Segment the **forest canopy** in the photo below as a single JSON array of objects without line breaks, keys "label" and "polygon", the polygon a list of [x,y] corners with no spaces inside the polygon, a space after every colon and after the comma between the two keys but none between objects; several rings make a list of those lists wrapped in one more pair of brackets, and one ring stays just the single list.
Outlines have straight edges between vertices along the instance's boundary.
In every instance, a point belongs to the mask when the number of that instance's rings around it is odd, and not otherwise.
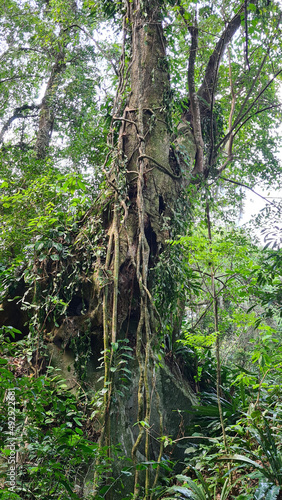
[{"label": "forest canopy", "polygon": [[[0,7],[0,204],[1,226],[0,255],[0,371],[1,417],[0,498],[7,499],[143,499],[172,498],[256,500],[282,498],[281,411],[281,202],[266,196],[266,205],[248,228],[239,224],[247,191],[256,195],[257,189],[281,190],[281,141],[282,13],[280,1],[260,0],[198,2],[193,0],[4,0]],[[254,234],[261,230],[260,241]]]}]

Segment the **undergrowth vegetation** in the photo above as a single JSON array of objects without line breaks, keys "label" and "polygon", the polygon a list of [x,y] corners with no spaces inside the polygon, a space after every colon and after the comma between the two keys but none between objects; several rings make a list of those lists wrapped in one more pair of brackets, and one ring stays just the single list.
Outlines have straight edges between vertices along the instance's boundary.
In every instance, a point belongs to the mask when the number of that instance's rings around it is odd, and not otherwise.
[{"label": "undergrowth vegetation", "polygon": [[[256,193],[256,185],[280,189],[281,163],[277,154],[281,145],[281,4],[276,0],[238,1],[150,0],[6,0],[0,4],[0,218],[0,500],[154,500],[161,499],[226,500],[282,500],[282,296],[281,201]],[[265,205],[250,228],[240,222],[246,190],[264,199]]]},{"label": "undergrowth vegetation", "polygon": [[[272,270],[278,266],[278,252],[270,249],[262,251],[250,241],[244,231],[233,228],[231,232],[215,227],[212,246],[206,235],[206,226],[200,227],[194,234],[171,242],[167,250],[180,275],[178,299],[185,300],[186,306],[180,333],[176,334],[173,321],[169,321],[177,307],[177,302],[163,315],[164,321],[158,344],[154,348],[161,361],[175,366],[188,378],[198,397],[198,404],[191,409],[191,421],[176,441],[164,434],[158,438],[163,444],[163,462],[154,461],[139,463],[140,471],[161,469],[158,482],[151,491],[152,498],[237,499],[278,499],[282,486],[281,469],[282,465],[281,414],[282,341],[280,330],[280,282]],[[136,465],[117,447],[108,454],[108,446],[99,447],[97,442],[100,431],[100,409],[104,403],[105,390],[102,386],[94,393],[88,389],[86,374],[91,348],[87,331],[76,339],[66,339],[65,348],[69,345],[76,357],[75,368],[80,378],[63,379],[61,371],[50,364],[46,341],[39,340],[32,308],[34,304],[44,309],[44,318],[49,316],[54,327],[63,316],[67,317],[73,294],[66,296],[65,288],[58,289],[53,277],[46,294],[41,295],[41,299],[28,303],[28,293],[23,300],[32,319],[28,336],[13,327],[3,326],[1,332],[1,419],[2,479],[6,474],[10,456],[9,395],[13,393],[15,400],[17,471],[17,487],[14,498],[30,499],[34,498],[80,498],[86,484],[90,495],[94,479],[91,474],[93,461],[98,465],[100,488],[94,498],[106,498],[110,491],[116,488],[129,499],[123,480],[133,476]],[[130,386],[131,372],[130,363],[134,362],[132,346],[120,339],[113,348],[114,356],[111,369],[116,381],[115,398],[122,399]],[[218,309],[218,332],[214,327],[210,270],[213,265],[216,272]],[[163,289],[155,289],[159,312],[167,307],[162,290],[171,285],[171,274],[163,272]],[[184,462],[176,464],[169,457],[174,446],[184,447]],[[112,462],[126,459],[128,465],[123,467],[117,478],[112,476]],[[217,336],[219,340],[220,380],[218,376]],[[78,282],[85,271],[81,265],[76,275]],[[53,245],[49,254],[50,263],[57,250]],[[266,308],[263,288],[271,299]],[[56,271],[62,274],[64,262],[60,256],[60,267]],[[35,241],[36,252],[44,251]],[[66,277],[66,289],[73,280]],[[30,268],[23,266],[24,273],[31,272]],[[37,259],[38,266],[47,260]],[[175,468],[183,473],[174,475]],[[8,493],[0,498],[11,498]],[[158,268],[164,265],[161,258]],[[34,266],[32,273],[39,274]],[[55,308],[54,290],[57,294]],[[20,488],[21,496],[15,495]],[[53,304],[50,310],[50,295]],[[9,276],[5,270],[5,281]]]}]

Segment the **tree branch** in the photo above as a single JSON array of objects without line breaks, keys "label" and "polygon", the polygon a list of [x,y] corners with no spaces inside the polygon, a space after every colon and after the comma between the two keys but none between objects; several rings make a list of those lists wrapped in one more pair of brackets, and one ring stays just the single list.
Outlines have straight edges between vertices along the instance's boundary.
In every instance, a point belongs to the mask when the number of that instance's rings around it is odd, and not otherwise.
[{"label": "tree branch", "polygon": [[[260,74],[269,55],[271,45],[276,35],[277,34],[273,34],[266,51],[266,53],[263,59],[255,77],[252,81],[252,84],[250,88],[249,92],[248,92],[237,117],[234,124],[234,127],[238,125],[238,124],[248,111],[243,114],[243,112],[249,100]],[[276,30],[277,30],[282,18],[282,13],[281,13],[277,23],[275,33],[277,33]],[[279,71],[275,77],[274,75],[274,78],[270,80],[270,82],[281,72]],[[260,96],[262,92],[266,89],[268,85],[267,85],[259,95]]]},{"label": "tree branch", "polygon": [[109,56],[106,50],[103,49],[100,43],[96,41],[94,37],[84,28],[78,24],[73,24],[69,26],[63,31],[67,31],[74,27],[78,28],[79,29],[88,37],[94,42],[94,44],[100,51],[103,55],[110,63],[117,77],[118,75],[119,77],[119,72],[115,64],[111,58]]},{"label": "tree branch", "polygon": [[198,33],[197,18],[195,13],[194,27],[190,25],[187,19],[185,10],[178,0],[178,8],[191,36],[191,44],[188,65],[188,88],[190,101],[191,121],[196,148],[195,164],[192,172],[192,176],[196,176],[204,172],[204,144],[202,134],[200,108],[199,101],[195,86],[195,63],[198,46]]},{"label": "tree branch", "polygon": [[211,105],[214,96],[213,96],[218,74],[218,70],[220,62],[224,54],[226,48],[229,43],[241,24],[241,15],[244,10],[244,4],[242,4],[237,13],[229,23],[223,32],[211,56],[207,65],[203,82],[198,92],[198,95],[201,99],[201,110],[205,109]]},{"label": "tree branch", "polygon": [[200,107],[197,93],[195,87],[195,63],[198,45],[198,26],[188,27],[191,37],[191,44],[189,57],[188,70],[188,85],[190,101],[190,106],[192,117],[192,122],[193,130],[196,146],[196,153],[195,164],[192,173],[194,175],[202,174],[204,170],[204,144],[202,136],[201,122]]},{"label": "tree branch", "polygon": [[[281,67],[274,75],[263,88],[259,93],[252,103],[250,105],[244,114],[240,116],[240,113],[236,119],[232,128],[219,143],[216,147],[216,151],[218,152],[221,147],[221,146],[225,146],[231,135],[235,129],[239,124],[243,119],[244,121],[241,123],[234,135],[237,134],[243,124],[244,124],[251,118],[257,114],[265,110],[270,109],[270,107],[267,107],[262,110],[259,110],[253,114],[253,115],[246,118],[245,121],[244,119],[267,89],[280,73],[282,73],[282,69]],[[278,105],[274,105],[271,107],[276,107],[280,106],[280,104]]]},{"label": "tree branch", "polygon": [[[22,76],[13,76],[11,77],[10,77],[0,80],[0,84],[4,83],[8,81],[11,81],[17,79],[24,79],[24,77]],[[30,78],[30,75],[28,75],[28,78]]]},{"label": "tree branch", "polygon": [[275,108],[278,108],[282,106],[282,103],[275,105],[271,105],[266,107],[262,109],[257,111],[251,115],[246,118],[239,126],[235,132],[234,131],[233,137],[237,136],[236,135],[239,131],[245,124],[248,121],[255,116],[267,110]]},{"label": "tree branch", "polygon": [[39,105],[28,105],[26,104],[22,106],[17,108],[16,108],[13,114],[4,124],[0,133],[0,145],[3,141],[4,135],[14,120],[18,118],[25,118],[27,117],[22,114],[23,111],[28,110],[39,109]]},{"label": "tree branch", "polygon": [[[192,123],[194,131],[194,136],[197,149],[196,159],[193,174],[203,173],[205,168],[204,165],[203,151],[204,145],[202,137],[201,123],[201,119],[208,109],[210,117],[210,145],[207,165],[211,166],[213,162],[214,146],[213,111],[214,98],[217,82],[219,66],[225,50],[228,44],[240,26],[241,22],[241,14],[245,8],[243,3],[239,10],[224,30],[211,56],[207,65],[203,82],[197,94],[196,94],[194,82],[194,64],[196,55],[198,31],[197,27],[188,27],[192,37],[192,41],[189,59],[188,80],[189,95],[191,103],[190,107],[192,116]],[[207,166],[205,174],[208,175],[209,170]],[[193,90],[196,95],[193,95]]]},{"label": "tree branch", "polygon": [[252,103],[250,105],[244,114],[239,117],[237,117],[234,123],[233,130],[246,116],[260,98],[271,84],[277,77],[282,71],[282,68],[278,70],[274,75],[263,88],[259,93]]},{"label": "tree branch", "polygon": [[218,178],[226,181],[231,183],[248,189],[254,193],[256,195],[268,203],[275,207],[278,212],[282,212],[281,211],[278,206],[267,198],[261,195],[254,190],[254,189],[247,185],[221,176],[218,177]]},{"label": "tree branch", "polygon": [[245,54],[246,64],[249,71],[250,71],[250,67],[248,55],[248,15],[247,4],[247,0],[245,0],[244,3],[244,14],[245,32]]},{"label": "tree branch", "polygon": [[222,166],[218,169],[217,170],[217,174],[219,175],[223,172],[230,162],[234,160],[235,159],[231,149],[230,151],[230,148],[229,143],[230,145],[230,141],[232,138],[231,147],[232,148],[233,141],[235,137],[239,131],[250,119],[259,114],[267,110],[280,107],[282,106],[282,104],[279,104],[275,105],[271,105],[257,111],[251,115],[246,118],[240,125],[234,133],[230,132],[230,138],[228,142],[228,152],[227,150],[228,156],[226,160]]}]

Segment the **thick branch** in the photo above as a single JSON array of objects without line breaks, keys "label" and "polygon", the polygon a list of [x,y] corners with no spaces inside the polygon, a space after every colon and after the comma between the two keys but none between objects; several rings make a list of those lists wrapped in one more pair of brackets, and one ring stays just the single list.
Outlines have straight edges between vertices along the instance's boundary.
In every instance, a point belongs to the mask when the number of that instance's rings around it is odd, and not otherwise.
[{"label": "thick branch", "polygon": [[2,80],[0,80],[0,84],[17,79],[22,79],[22,80],[26,79],[26,81],[29,77],[29,79],[33,77],[29,75],[27,77],[19,76],[14,76],[6,78]]},{"label": "thick branch", "polygon": [[247,4],[247,0],[245,0],[244,3],[244,13],[245,31],[245,53],[246,65],[249,71],[250,71],[250,67],[248,55],[248,15]]},{"label": "thick branch", "polygon": [[26,104],[22,106],[17,108],[16,108],[13,114],[4,124],[0,133],[0,145],[3,141],[3,139],[5,134],[14,120],[18,118],[26,118],[26,117],[22,112],[26,110],[32,110],[40,108],[39,107],[39,106],[34,104],[32,105],[28,105]]},{"label": "thick branch", "polygon": [[[229,117],[229,124],[228,129],[229,127],[229,133],[232,129],[232,123],[235,109],[236,99],[233,82],[232,75],[231,56],[230,47],[228,48],[229,68],[229,73],[230,87],[232,100],[231,103],[231,107]],[[231,134],[227,144],[226,150],[228,157],[228,159],[233,157],[232,156],[233,136],[232,134]]]},{"label": "thick branch", "polygon": [[[64,33],[69,31],[70,27],[66,29],[61,27],[58,39],[58,46],[55,61],[51,69],[51,73],[41,105],[38,133],[35,148],[38,159],[45,159],[48,150],[53,128],[55,117],[55,112],[56,92],[61,81],[62,73],[64,73],[66,69],[66,63],[65,59],[66,53],[66,48],[69,42],[69,37]],[[71,13],[75,14],[77,9],[76,2],[72,0],[67,1]]]},{"label": "thick branch", "polygon": [[55,116],[54,98],[61,78],[61,73],[65,72],[66,65],[64,61],[65,55],[63,50],[59,52],[54,65],[53,65],[51,73],[41,105],[39,123],[39,128],[35,148],[37,155],[37,157],[42,159],[46,156],[52,133]]},{"label": "thick branch", "polygon": [[226,48],[229,43],[240,26],[241,22],[241,15],[244,10],[244,4],[242,4],[237,14],[233,18],[227,26],[220,38],[211,56],[207,65],[203,82],[198,92],[198,94],[201,99],[201,110],[212,104],[214,91],[216,84],[218,74],[218,70],[220,62],[224,54]]},{"label": "thick branch", "polygon": [[197,150],[196,153],[195,165],[191,175],[195,175],[203,173],[204,167],[204,145],[202,135],[201,122],[200,109],[199,102],[195,87],[195,63],[198,45],[198,27],[197,26],[193,27],[188,27],[191,35],[191,44],[189,57],[188,74],[188,85],[190,101],[190,108],[192,116],[192,123],[194,136]]}]

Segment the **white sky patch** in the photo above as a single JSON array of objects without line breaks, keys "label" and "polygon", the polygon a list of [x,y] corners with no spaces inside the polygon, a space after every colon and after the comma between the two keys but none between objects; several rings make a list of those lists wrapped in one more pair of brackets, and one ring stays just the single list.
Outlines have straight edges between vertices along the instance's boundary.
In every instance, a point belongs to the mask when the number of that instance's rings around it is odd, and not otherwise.
[{"label": "white sky patch", "polygon": [[[262,210],[268,205],[271,205],[267,201],[274,203],[281,203],[282,199],[282,178],[281,176],[280,183],[280,189],[272,190],[271,188],[267,188],[256,186],[253,189],[258,195],[248,189],[241,188],[245,190],[246,197],[244,201],[244,208],[242,213],[240,216],[238,223],[241,227],[245,224],[252,223],[254,230],[255,234],[263,245],[265,244],[264,237],[261,231],[264,228],[255,226],[252,220]],[[276,132],[279,136],[282,136],[282,125],[281,123]],[[277,155],[279,159],[281,164],[282,166],[282,147]],[[282,87],[281,86],[278,94],[280,102],[282,102]],[[281,225],[281,233],[282,231],[282,216],[281,218],[281,224],[279,222],[279,226]],[[277,217],[279,220],[279,213],[277,210]],[[269,226],[271,230],[271,222],[269,222]],[[259,197],[260,194],[263,198]]]},{"label": "white sky patch", "polygon": [[260,195],[267,199],[264,200],[251,191],[246,188],[246,197],[244,203],[244,208],[242,216],[240,218],[240,226],[250,221],[252,217],[258,214],[258,212],[262,210],[267,204],[266,200],[273,201],[278,200],[276,201],[282,200],[282,195],[281,191],[276,191],[266,190],[257,186],[254,190]]},{"label": "white sky patch", "polygon": [[[270,205],[267,200],[273,203],[277,202],[278,203],[282,201],[282,190],[276,190],[264,189],[260,187],[256,187],[254,190],[266,199],[265,200],[258,196],[254,193],[246,189],[246,197],[244,201],[244,207],[243,212],[238,222],[239,226],[246,226],[251,229],[254,235],[259,241],[262,246],[265,246],[267,242],[265,239],[266,234],[272,232],[276,233],[274,240],[278,241],[282,236],[282,217],[280,223],[280,218],[279,211],[275,211],[277,215],[275,218],[279,221],[274,224],[272,218],[268,221],[266,220],[262,227],[255,222],[255,217],[268,205]],[[261,231],[266,230],[266,233]],[[279,248],[281,245],[279,242]]]}]

